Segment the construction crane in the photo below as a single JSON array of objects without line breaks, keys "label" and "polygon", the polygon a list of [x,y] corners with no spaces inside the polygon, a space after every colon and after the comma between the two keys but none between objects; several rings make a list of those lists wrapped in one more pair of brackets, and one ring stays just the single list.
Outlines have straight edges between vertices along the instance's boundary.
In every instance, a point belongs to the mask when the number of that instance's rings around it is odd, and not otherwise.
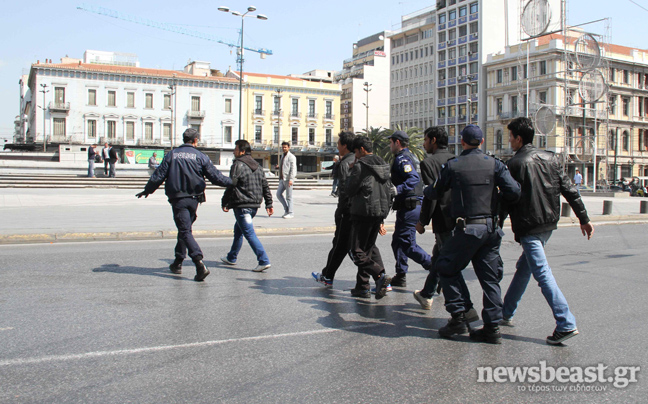
[{"label": "construction crane", "polygon": [[[239,48],[239,44],[234,44],[223,40],[214,36],[191,30],[186,29],[170,24],[157,22],[143,18],[129,15],[119,12],[101,7],[83,4],[83,5],[77,7],[78,10],[89,12],[114,18],[167,31],[178,33],[184,35],[198,38],[223,44],[232,48]],[[271,50],[263,48],[257,48],[243,47],[243,49],[258,53],[259,53],[262,59],[267,55],[271,55],[274,53]]]}]

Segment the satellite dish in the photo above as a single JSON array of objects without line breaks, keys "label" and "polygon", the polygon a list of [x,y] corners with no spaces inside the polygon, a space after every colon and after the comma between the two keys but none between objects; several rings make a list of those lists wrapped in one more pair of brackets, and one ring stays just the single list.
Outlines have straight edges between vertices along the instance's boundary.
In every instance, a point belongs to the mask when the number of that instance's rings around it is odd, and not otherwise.
[{"label": "satellite dish", "polygon": [[597,40],[590,34],[584,34],[577,39],[574,45],[575,49],[576,62],[581,70],[589,70],[598,67],[601,61],[601,51]]},{"label": "satellite dish", "polygon": [[536,129],[539,133],[543,135],[547,135],[552,132],[555,126],[556,120],[556,116],[554,112],[547,106],[543,106],[538,109],[535,115],[535,125]]},{"label": "satellite dish", "polygon": [[541,35],[546,32],[547,29],[551,20],[551,8],[548,0],[530,0],[524,8],[521,19],[522,27],[525,33],[531,37],[536,37]]},{"label": "satellite dish", "polygon": [[607,86],[603,74],[597,70],[592,70],[585,73],[582,77],[579,83],[579,93],[585,103],[592,103],[598,101],[607,91]]}]

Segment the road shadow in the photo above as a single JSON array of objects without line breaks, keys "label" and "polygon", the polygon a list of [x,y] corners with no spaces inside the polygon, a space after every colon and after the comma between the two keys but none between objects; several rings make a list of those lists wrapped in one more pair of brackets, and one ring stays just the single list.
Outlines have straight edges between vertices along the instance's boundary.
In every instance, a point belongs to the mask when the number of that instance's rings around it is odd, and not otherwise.
[{"label": "road shadow", "polygon": [[161,277],[161,278],[177,280],[190,280],[180,275],[173,274],[169,272],[168,266],[160,268],[149,268],[130,266],[122,266],[118,264],[104,264],[97,268],[93,268],[91,272],[98,273],[105,273],[105,272],[117,274],[129,274]]}]

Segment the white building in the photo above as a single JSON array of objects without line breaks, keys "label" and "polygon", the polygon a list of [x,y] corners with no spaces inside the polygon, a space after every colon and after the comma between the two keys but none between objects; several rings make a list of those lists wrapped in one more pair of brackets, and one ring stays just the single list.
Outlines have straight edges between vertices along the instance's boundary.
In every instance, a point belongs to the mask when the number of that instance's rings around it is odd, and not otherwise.
[{"label": "white building", "polygon": [[[132,54],[117,65],[104,63],[120,59],[89,51],[85,53],[86,60],[64,58],[61,63],[37,63],[32,65],[21,107],[27,117],[27,121],[23,131],[16,136],[15,143],[71,143],[86,144],[107,142],[120,145],[156,145],[169,147],[182,143],[182,132],[189,127],[193,127],[200,131],[202,146],[232,149],[238,120],[239,93],[237,80],[225,77],[206,62],[192,62],[182,71],[177,71],[134,67],[135,61]],[[98,60],[101,64],[91,63]]]}]

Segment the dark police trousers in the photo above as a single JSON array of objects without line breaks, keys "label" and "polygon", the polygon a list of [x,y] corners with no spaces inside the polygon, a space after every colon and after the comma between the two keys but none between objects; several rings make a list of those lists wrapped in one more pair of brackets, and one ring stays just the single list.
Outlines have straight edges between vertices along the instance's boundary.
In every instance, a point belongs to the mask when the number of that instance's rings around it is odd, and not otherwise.
[{"label": "dark police trousers", "polygon": [[485,323],[499,323],[502,319],[502,304],[501,291],[499,283],[503,276],[503,264],[499,252],[503,232],[490,217],[485,224],[468,224],[464,227],[459,224],[455,227],[452,238],[445,243],[435,266],[440,276],[447,311],[452,314],[468,310],[472,307],[461,271],[471,262],[483,291],[483,305],[482,318]]},{"label": "dark police trousers", "polygon": [[333,245],[329,253],[326,265],[322,271],[322,274],[327,278],[333,280],[338,269],[344,259],[348,254],[350,249],[351,233],[351,225],[350,214],[348,210],[344,210],[338,207],[335,212],[335,220],[336,228],[334,237],[332,243]]},{"label": "dark police trousers", "polygon": [[202,259],[203,254],[198,244],[194,238],[192,232],[192,225],[195,221],[197,217],[198,200],[195,198],[187,197],[173,200],[170,203],[172,207],[174,220],[178,231],[177,238],[177,243],[175,249],[175,258],[186,259],[187,249],[189,253],[189,257],[193,260],[197,259]]},{"label": "dark police trousers", "polygon": [[[447,231],[449,232],[435,233],[435,244],[433,248],[431,262],[431,267],[423,288],[420,293],[424,298],[432,298],[439,284],[439,277],[438,271],[435,266],[435,264],[439,257],[444,244],[452,237],[452,231]],[[464,281],[464,289],[467,290],[467,288]]]},{"label": "dark police trousers", "polygon": [[370,275],[376,281],[384,271],[384,267],[380,252],[375,244],[379,233],[380,226],[383,221],[381,217],[370,217],[359,220],[353,220],[352,223],[350,255],[354,263],[358,268],[356,290],[369,290]]},{"label": "dark police trousers", "polygon": [[396,262],[396,273],[405,275],[408,271],[408,257],[428,270],[431,265],[431,258],[416,242],[416,225],[420,217],[421,205],[418,203],[414,209],[410,209],[402,208],[397,210],[395,226],[391,245]]}]

